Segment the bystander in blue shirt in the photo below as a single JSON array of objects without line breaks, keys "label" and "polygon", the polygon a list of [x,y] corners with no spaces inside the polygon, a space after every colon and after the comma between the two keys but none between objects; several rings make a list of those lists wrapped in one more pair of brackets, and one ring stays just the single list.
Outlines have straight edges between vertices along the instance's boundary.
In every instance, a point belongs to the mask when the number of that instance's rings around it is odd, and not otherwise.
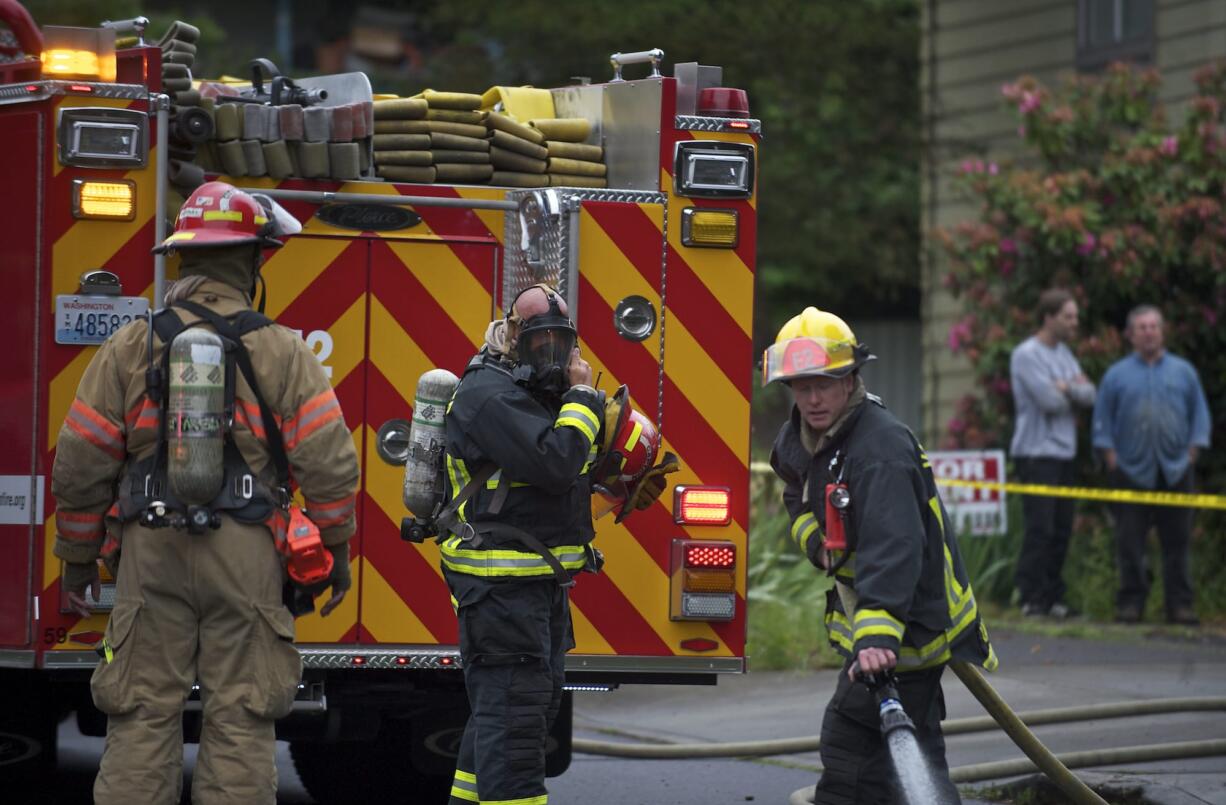
[{"label": "bystander in blue shirt", "polygon": [[1101,381],[1093,416],[1092,436],[1094,448],[1116,451],[1118,468],[1141,488],[1156,488],[1159,484],[1159,472],[1168,487],[1177,483],[1190,468],[1189,447],[1208,448],[1210,436],[1210,416],[1206,398],[1196,369],[1187,361],[1165,352],[1149,364],[1134,352],[1112,365]]}]

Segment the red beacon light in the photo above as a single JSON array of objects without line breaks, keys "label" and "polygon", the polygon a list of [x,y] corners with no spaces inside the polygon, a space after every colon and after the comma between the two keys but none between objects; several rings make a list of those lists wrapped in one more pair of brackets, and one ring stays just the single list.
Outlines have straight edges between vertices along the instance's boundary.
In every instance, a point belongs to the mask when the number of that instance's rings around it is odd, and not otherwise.
[{"label": "red beacon light", "polygon": [[700,91],[697,103],[697,112],[699,116],[710,117],[749,118],[750,114],[747,94],[745,90],[725,87],[709,87]]}]

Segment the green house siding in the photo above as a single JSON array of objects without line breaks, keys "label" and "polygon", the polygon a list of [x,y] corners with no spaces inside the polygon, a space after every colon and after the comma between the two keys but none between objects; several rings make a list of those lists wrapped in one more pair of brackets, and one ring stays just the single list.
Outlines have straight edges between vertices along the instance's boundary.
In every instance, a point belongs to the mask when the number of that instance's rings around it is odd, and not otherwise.
[{"label": "green house siding", "polygon": [[[935,446],[943,440],[958,399],[974,388],[970,364],[948,348],[948,329],[961,315],[960,305],[942,287],[949,262],[932,235],[935,228],[951,226],[976,215],[976,208],[952,190],[952,177],[959,163],[968,157],[999,161],[1018,154],[1017,116],[1001,102],[1000,87],[1026,73],[1053,84],[1076,64],[1077,10],[1076,0],[922,0],[921,63],[922,114],[925,131],[921,222],[925,240],[923,250],[923,437]],[[1155,32],[1153,62],[1164,74],[1162,97],[1174,119],[1181,115],[1194,94],[1193,73],[1210,60],[1226,57],[1226,0],[1155,0]]]}]

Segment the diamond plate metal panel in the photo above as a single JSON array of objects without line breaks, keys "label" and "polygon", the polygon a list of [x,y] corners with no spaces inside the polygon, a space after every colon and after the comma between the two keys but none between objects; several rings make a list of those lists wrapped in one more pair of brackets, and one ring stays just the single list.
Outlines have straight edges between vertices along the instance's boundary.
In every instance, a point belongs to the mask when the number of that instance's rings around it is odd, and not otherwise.
[{"label": "diamond plate metal panel", "polygon": [[[0,88],[0,104],[4,104],[42,100],[53,95],[76,95],[82,97],[125,99],[132,100],[147,99],[150,95],[148,88],[142,85],[47,80],[35,82],[25,82]],[[83,92],[71,88],[83,86],[89,87],[89,91]]]},{"label": "diamond plate metal panel", "polygon": [[[717,132],[732,131],[756,134],[762,133],[761,120],[756,119],[693,116],[683,115],[677,115],[674,123],[675,129],[711,132]],[[735,121],[737,126],[729,125]],[[746,127],[741,127],[742,123]]]},{"label": "diamond plate metal panel", "polygon": [[[417,647],[404,647],[397,649],[360,646],[330,646],[326,648],[298,647],[306,668],[330,670],[350,669],[433,670],[459,670],[462,666],[458,649],[443,649],[433,648],[427,651]],[[361,657],[364,661],[359,665],[354,665],[353,657]]]},{"label": "diamond plate metal panel", "polygon": [[502,304],[504,308],[523,289],[537,283],[543,282],[553,285],[566,300],[577,323],[577,289],[578,243],[573,224],[582,203],[587,201],[667,204],[667,195],[658,191],[572,188],[555,188],[547,190],[513,191],[507,194],[508,199],[520,204],[519,211],[507,213],[505,218]]}]

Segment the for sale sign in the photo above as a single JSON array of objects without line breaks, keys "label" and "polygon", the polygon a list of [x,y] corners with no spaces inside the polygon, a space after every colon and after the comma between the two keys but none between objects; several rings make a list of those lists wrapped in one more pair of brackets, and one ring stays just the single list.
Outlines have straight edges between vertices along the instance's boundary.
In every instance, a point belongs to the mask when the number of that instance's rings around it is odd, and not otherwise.
[{"label": "for sale sign", "polygon": [[940,496],[948,513],[956,534],[977,536],[1002,535],[1007,531],[1006,497],[1005,491],[971,486],[942,484],[942,480],[1005,483],[1005,455],[1003,450],[955,451],[932,452],[928,454],[937,483]]}]

